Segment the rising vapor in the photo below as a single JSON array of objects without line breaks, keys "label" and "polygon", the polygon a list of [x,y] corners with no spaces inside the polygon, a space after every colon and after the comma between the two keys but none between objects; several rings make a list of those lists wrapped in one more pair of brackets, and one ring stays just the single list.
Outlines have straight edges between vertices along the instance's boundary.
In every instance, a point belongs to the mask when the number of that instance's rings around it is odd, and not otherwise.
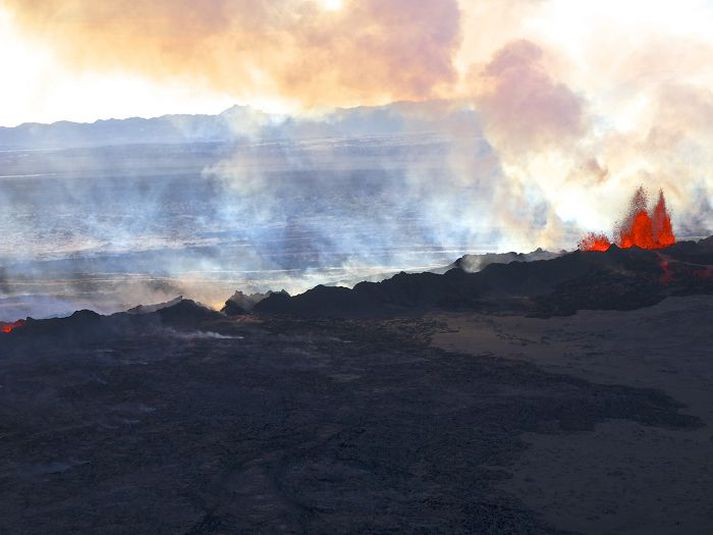
[{"label": "rising vapor", "polygon": [[[631,2],[551,0],[390,0],[346,0],[338,2],[319,0],[210,0],[198,3],[187,0],[103,0],[5,0],[3,5],[23,34],[52,48],[76,72],[124,72],[156,80],[178,80],[198,88],[212,87],[242,102],[283,102],[295,109],[312,113],[332,107],[381,104],[401,100],[454,99],[472,104],[502,168],[502,181],[489,187],[502,209],[504,223],[513,227],[511,246],[562,244],[564,226],[573,223],[594,231],[622,210],[619,193],[643,183],[655,189],[664,187],[685,233],[713,226],[708,213],[713,181],[706,171],[713,162],[706,149],[713,141],[709,118],[713,116],[713,42],[707,30],[713,22],[713,7],[703,0]],[[475,169],[462,169],[463,155],[457,155],[460,174],[453,186],[474,179]]]},{"label": "rising vapor", "polygon": [[[487,246],[501,251],[572,248],[586,231],[613,233],[629,192],[643,184],[652,191],[665,190],[677,236],[684,238],[713,232],[713,155],[713,38],[713,7],[702,0],[631,2],[555,0],[345,0],[341,2],[316,0],[136,0],[4,0],[0,7],[21,35],[52,50],[69,72],[137,76],[159,83],[181,83],[200,91],[209,88],[246,104],[285,103],[295,112],[288,116],[233,117],[231,130],[259,144],[265,136],[265,120],[284,140],[267,159],[239,149],[206,162],[197,172],[210,196],[209,210],[198,218],[202,229],[212,233],[187,265],[167,265],[166,277],[182,270],[221,270],[238,261],[207,247],[218,233],[248,229],[244,238],[251,246],[249,270],[279,271],[285,267],[265,260],[255,250],[309,233],[309,254],[323,269],[331,253],[340,259],[330,267],[376,266],[388,268],[395,245],[406,241],[453,254]],[[134,239],[136,229],[161,219],[164,199],[175,191],[174,184],[140,180],[141,186],[122,194],[142,207],[141,215],[129,221],[91,221],[97,249]],[[391,122],[389,152],[371,139],[367,152],[350,142],[334,142],[348,113],[333,107],[390,104],[393,108],[364,110],[362,136],[387,116]],[[344,190],[385,209],[364,219],[329,202],[329,196],[344,198]],[[102,195],[66,183],[62,195],[91,203]],[[427,144],[406,147],[397,137],[404,133],[421,142],[421,128],[437,133]],[[419,101],[407,113],[393,101]],[[309,199],[316,212],[305,217],[304,199]]]}]

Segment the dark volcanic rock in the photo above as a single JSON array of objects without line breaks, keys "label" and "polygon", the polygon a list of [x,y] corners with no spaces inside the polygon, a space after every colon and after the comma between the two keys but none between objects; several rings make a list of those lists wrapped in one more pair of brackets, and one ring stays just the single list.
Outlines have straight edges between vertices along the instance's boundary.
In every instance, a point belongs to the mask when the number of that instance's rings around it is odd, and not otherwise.
[{"label": "dark volcanic rock", "polygon": [[220,311],[227,316],[238,316],[250,313],[258,303],[274,295],[281,295],[289,297],[289,294],[284,290],[277,292],[270,291],[265,293],[246,294],[240,291],[236,291],[225,303],[224,307]]},{"label": "dark volcanic rock", "polygon": [[379,283],[362,282],[351,289],[319,286],[295,297],[271,296],[256,305],[255,311],[266,314],[289,314],[303,316],[340,316],[382,314],[396,311],[438,309],[545,315],[571,314],[582,309],[613,309],[624,310],[655,304],[670,295],[687,295],[713,292],[713,266],[692,264],[683,258],[706,260],[710,248],[709,239],[690,245],[683,244],[677,249],[650,251],[637,248],[623,249],[613,246],[606,253],[577,251],[549,260],[489,264],[479,272],[469,273],[457,268],[440,275],[432,273],[410,274],[402,273]]},{"label": "dark volcanic rock", "polygon": [[151,305],[140,305],[125,311],[129,314],[147,314],[151,313],[180,304],[183,300],[183,295],[176,298],[167,302]]},{"label": "dark volcanic rock", "polygon": [[680,242],[669,248],[664,252],[677,260],[692,263],[708,265],[713,265],[713,235],[697,242],[689,241]]},{"label": "dark volcanic rock", "polygon": [[491,253],[472,255],[465,255],[452,264],[449,268],[458,268],[468,272],[476,272],[491,264],[508,264],[512,262],[529,262],[543,260],[550,260],[566,254],[566,250],[558,253],[544,250],[539,248],[534,251],[527,253],[507,252],[509,253]]},{"label": "dark volcanic rock", "polygon": [[227,316],[231,317],[244,315],[248,313],[248,310],[239,305],[236,301],[230,299],[226,301],[224,306],[220,311]]},{"label": "dark volcanic rock", "polygon": [[241,338],[178,338],[162,331],[68,349],[58,343],[40,352],[23,351],[0,359],[0,475],[0,532],[33,535],[86,533],[152,535],[183,533],[508,533],[549,534],[558,532],[496,486],[526,445],[521,439],[523,431],[560,434],[591,429],[607,419],[630,419],[644,425],[686,429],[701,425],[695,418],[680,413],[678,403],[655,391],[598,385],[486,356],[463,355],[432,349],[426,341],[433,324],[413,320],[403,323],[271,320],[259,329],[232,325]]},{"label": "dark volcanic rock", "polygon": [[0,341],[8,344],[14,341],[35,340],[40,344],[50,340],[53,344],[59,341],[65,344],[80,344],[126,336],[136,336],[152,332],[158,329],[169,328],[184,330],[195,330],[208,323],[224,319],[223,315],[200,305],[193,301],[184,299],[164,307],[158,306],[132,309],[132,311],[105,316],[86,310],[76,312],[69,317],[43,320],[28,319],[23,327],[17,329],[10,334],[4,335]]},{"label": "dark volcanic rock", "polygon": [[217,312],[207,308],[191,300],[183,300],[176,305],[158,310],[155,314],[163,325],[182,328],[195,328],[206,322],[215,321],[222,319],[223,315]]},{"label": "dark volcanic rock", "polygon": [[70,317],[44,320],[35,320],[29,317],[24,326],[14,331],[7,339],[19,338],[31,338],[44,337],[67,341],[71,339],[82,340],[90,338],[102,338],[110,335],[118,325],[107,318],[89,310],[76,311]]}]

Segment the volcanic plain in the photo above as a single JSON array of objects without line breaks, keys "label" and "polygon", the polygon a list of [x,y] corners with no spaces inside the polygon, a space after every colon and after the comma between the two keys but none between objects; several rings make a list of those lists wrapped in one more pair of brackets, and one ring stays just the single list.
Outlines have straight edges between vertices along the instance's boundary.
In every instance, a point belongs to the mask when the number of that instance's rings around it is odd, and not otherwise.
[{"label": "volcanic plain", "polygon": [[524,263],[494,264],[472,274],[456,268],[443,275],[400,275],[383,283],[338,290],[320,287],[302,296],[271,295],[249,311],[233,307],[229,316],[185,300],[108,317],[84,311],[64,319],[23,322],[0,339],[0,533],[214,534],[237,533],[705,533],[713,523],[713,345],[710,239],[661,251],[582,252]]}]

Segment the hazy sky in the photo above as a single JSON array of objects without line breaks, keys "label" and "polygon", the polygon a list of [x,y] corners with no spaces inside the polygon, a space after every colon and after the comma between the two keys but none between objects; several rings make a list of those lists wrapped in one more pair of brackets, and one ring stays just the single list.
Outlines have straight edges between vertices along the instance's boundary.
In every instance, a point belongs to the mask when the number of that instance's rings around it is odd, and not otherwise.
[{"label": "hazy sky", "polygon": [[[693,0],[319,0],[0,0],[0,125],[14,125],[25,121],[88,120],[111,117],[152,116],[175,112],[217,112],[234,102],[250,104],[269,110],[288,111],[446,97],[476,98],[488,90],[483,68],[494,56],[522,38],[541,51],[540,72],[573,94],[583,106],[625,126],[645,119],[652,93],[669,84],[707,94],[712,78],[713,10],[709,2]],[[515,111],[524,90],[505,96]]]},{"label": "hazy sky", "polygon": [[[478,246],[477,228],[497,228],[502,236],[500,248],[573,247],[571,229],[609,231],[624,211],[631,193],[643,184],[653,193],[662,188],[673,211],[674,227],[681,236],[713,232],[713,0],[0,0],[0,125],[62,120],[91,121],[102,118],[187,113],[217,113],[234,104],[248,104],[267,111],[316,114],[329,108],[439,99],[438,104],[418,106],[419,112],[437,119],[452,142],[439,168],[446,181],[414,165],[398,195],[403,205],[424,215],[443,244],[453,236],[452,219]],[[254,190],[272,192],[268,175],[257,169],[253,177],[229,157],[221,178],[250,202]],[[472,129],[449,123],[447,109],[452,104],[474,109]],[[462,217],[452,214],[465,188],[478,189],[477,197]]]},{"label": "hazy sky", "polygon": [[200,0],[0,0],[0,125],[14,125],[25,121],[94,120],[101,118],[221,111],[236,102],[278,112],[316,112],[335,106],[378,105],[400,100],[457,99],[477,110],[483,133],[497,157],[504,179],[502,213],[513,215],[512,225],[523,227],[517,220],[534,195],[548,200],[548,226],[531,242],[557,243],[564,221],[577,221],[583,228],[596,228],[620,206],[606,205],[642,183],[655,190],[663,186],[674,208],[695,228],[710,228],[713,182],[713,1],[701,0]]}]

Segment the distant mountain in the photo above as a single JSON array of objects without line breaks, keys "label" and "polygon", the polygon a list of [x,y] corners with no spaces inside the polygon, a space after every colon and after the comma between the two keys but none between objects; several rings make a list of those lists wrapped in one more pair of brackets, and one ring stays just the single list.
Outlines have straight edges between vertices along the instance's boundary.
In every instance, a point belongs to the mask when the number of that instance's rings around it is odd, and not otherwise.
[{"label": "distant mountain", "polygon": [[30,123],[11,128],[0,128],[0,147],[7,149],[74,148],[81,147],[132,144],[216,141],[228,139],[232,136],[228,126],[221,116],[194,115],[176,115],[150,119],[134,118],[122,120],[104,120],[89,124],[68,122],[59,122],[49,125]]},{"label": "distant mountain", "polygon": [[403,102],[377,107],[362,107],[347,109],[337,109],[321,115],[298,117],[270,114],[244,106],[235,106],[218,115],[172,115],[147,119],[139,118],[102,120],[92,123],[59,122],[52,124],[27,123],[13,128],[0,127],[0,149],[56,149],[138,144],[168,144],[214,142],[237,142],[248,139],[252,140],[301,139],[337,137],[369,137],[427,132],[454,131],[479,135],[475,113],[459,103],[447,101],[430,101],[418,103]]}]

